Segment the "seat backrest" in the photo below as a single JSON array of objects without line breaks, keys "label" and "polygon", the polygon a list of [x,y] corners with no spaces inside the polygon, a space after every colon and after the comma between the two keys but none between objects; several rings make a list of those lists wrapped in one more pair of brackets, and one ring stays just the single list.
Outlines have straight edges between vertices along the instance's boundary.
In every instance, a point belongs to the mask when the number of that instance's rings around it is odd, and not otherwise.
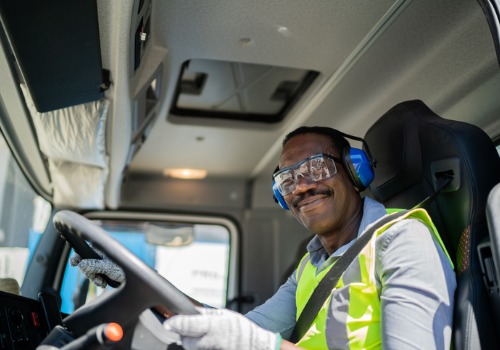
[{"label": "seat backrest", "polygon": [[367,131],[365,139],[376,162],[375,179],[368,190],[372,195],[388,207],[411,208],[435,191],[437,179],[444,174],[453,173],[454,178],[450,184],[444,188],[426,208],[431,216],[454,262],[457,276],[457,288],[455,299],[453,341],[454,349],[478,349],[497,348],[500,343],[500,327],[494,324],[494,320],[489,304],[486,286],[484,284],[476,246],[488,237],[488,231],[485,210],[488,193],[500,180],[500,159],[492,141],[480,128],[467,123],[445,119],[438,116],[421,101],[411,100],[399,104],[389,110]]},{"label": "seat backrest", "polygon": [[[491,279],[496,280],[496,287],[498,288],[500,285],[500,183],[493,188],[488,197],[488,199],[486,211],[486,215],[488,224],[490,240],[489,244],[491,248],[492,254],[492,258],[494,263],[495,269],[495,276]],[[494,293],[500,296],[500,290],[497,289]],[[500,308],[499,311],[500,314]]]}]

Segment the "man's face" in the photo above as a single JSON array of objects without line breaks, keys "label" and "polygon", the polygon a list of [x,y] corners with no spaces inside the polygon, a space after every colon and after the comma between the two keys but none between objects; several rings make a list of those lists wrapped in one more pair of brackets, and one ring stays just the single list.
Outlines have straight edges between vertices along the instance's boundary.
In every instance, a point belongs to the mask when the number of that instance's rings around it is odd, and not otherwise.
[{"label": "man's face", "polygon": [[[360,196],[350,180],[342,165],[336,162],[337,173],[331,177],[316,182],[309,178],[298,176],[296,190],[283,197],[294,216],[310,231],[319,235],[326,235],[342,229],[355,213],[360,203]],[[289,140],[282,150],[279,163],[279,169],[293,165],[313,155],[323,153],[340,158],[338,151],[334,149],[330,138],[325,135],[309,133],[296,136]]]}]

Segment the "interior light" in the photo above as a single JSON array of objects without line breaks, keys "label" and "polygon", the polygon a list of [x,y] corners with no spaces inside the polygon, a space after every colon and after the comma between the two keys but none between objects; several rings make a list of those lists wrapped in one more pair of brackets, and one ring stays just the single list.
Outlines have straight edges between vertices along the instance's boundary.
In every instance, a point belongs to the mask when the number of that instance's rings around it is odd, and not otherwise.
[{"label": "interior light", "polygon": [[202,179],[206,177],[208,172],[204,169],[193,169],[183,168],[185,169],[179,168],[181,169],[165,169],[163,172],[164,175],[168,177],[183,179]]}]

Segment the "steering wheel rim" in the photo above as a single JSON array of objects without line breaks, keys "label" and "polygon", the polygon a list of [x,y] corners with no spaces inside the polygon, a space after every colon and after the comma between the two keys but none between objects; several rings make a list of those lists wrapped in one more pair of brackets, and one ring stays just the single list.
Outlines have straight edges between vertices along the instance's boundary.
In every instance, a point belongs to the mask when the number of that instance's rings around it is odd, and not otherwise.
[{"label": "steering wheel rim", "polygon": [[64,319],[64,323],[76,337],[82,335],[91,328],[103,323],[116,322],[124,328],[135,323],[139,315],[146,309],[159,305],[165,306],[175,314],[197,314],[198,312],[190,300],[172,284],[153,270],[105,231],[90,220],[79,214],[68,210],[62,210],[55,214],[52,222],[59,233],[64,232],[70,235],[75,239],[90,241],[92,245],[104,252],[109,258],[124,270],[127,280],[118,288],[108,292],[106,297],[97,299],[81,307]]}]

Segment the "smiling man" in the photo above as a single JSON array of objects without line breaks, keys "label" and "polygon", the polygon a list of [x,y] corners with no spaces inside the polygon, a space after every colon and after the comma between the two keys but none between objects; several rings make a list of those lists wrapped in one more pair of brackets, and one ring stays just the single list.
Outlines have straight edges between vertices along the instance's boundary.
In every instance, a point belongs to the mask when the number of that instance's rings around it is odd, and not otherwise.
[{"label": "smiling man", "polygon": [[355,169],[358,165],[349,164],[349,155],[352,149],[342,133],[327,127],[300,127],[285,137],[277,171],[273,175],[275,195],[281,206],[290,211],[305,228],[315,234],[307,247],[308,251],[295,271],[271,298],[244,317],[228,310],[203,310],[200,316],[174,316],[166,322],[166,327],[180,334],[185,349],[290,349],[294,348],[317,349],[446,349],[450,348],[453,311],[453,300],[456,283],[453,267],[436,230],[424,209],[412,210],[376,230],[371,239],[345,271],[304,336],[295,345],[283,339],[289,339],[297,320],[318,283],[348,248],[368,229],[388,213],[382,204],[360,194],[372,179],[360,181]]}]

